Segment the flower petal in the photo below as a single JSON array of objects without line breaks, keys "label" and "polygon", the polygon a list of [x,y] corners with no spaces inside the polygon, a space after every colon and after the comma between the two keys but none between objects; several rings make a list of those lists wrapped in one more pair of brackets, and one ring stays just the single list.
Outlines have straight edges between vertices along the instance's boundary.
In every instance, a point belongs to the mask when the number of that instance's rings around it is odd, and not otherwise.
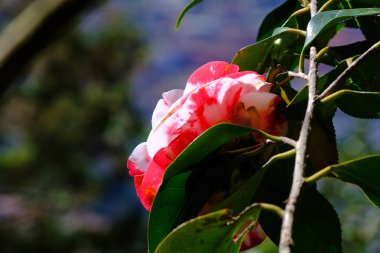
[{"label": "flower petal", "polygon": [[147,144],[148,143],[144,142],[136,146],[136,147],[128,159],[127,164],[128,170],[129,168],[129,173],[131,176],[142,175],[146,170],[151,160],[151,158],[148,153],[147,148]]},{"label": "flower petal", "polygon": [[[170,143],[176,139],[182,134],[188,132],[191,128],[191,134],[193,139],[189,142],[189,135],[186,135],[186,143],[188,144],[199,135],[209,128],[216,124],[223,122],[232,122],[234,109],[239,99],[243,86],[238,81],[228,78],[222,78],[201,87],[191,92],[183,103],[180,109],[170,115],[162,122],[158,128],[152,130],[148,138],[147,143],[148,153],[152,156],[159,150],[164,147],[168,147]],[[182,150],[177,149],[174,153],[178,155]],[[171,152],[170,157],[174,159]]]},{"label": "flower petal", "polygon": [[173,161],[167,158],[165,149],[159,150],[150,163],[143,178],[141,186],[141,194],[140,199],[146,209],[149,211],[152,205],[154,198],[163,179],[164,172],[170,164]]},{"label": "flower petal", "polygon": [[173,104],[179,99],[183,96],[183,90],[179,89],[174,89],[167,92],[164,92],[162,95],[165,102],[169,107]]},{"label": "flower petal", "polygon": [[157,104],[153,112],[152,119],[152,128],[155,128],[160,121],[166,116],[169,111],[170,107],[178,100],[182,97],[183,93],[183,90],[178,89],[174,89],[169,91],[162,94],[163,99],[160,99]]},{"label": "flower petal", "polygon": [[232,64],[222,61],[214,61],[203,65],[194,72],[190,77],[187,82],[184,94],[188,94],[189,93],[200,86],[208,83],[223,77],[229,74],[238,72],[239,68],[237,65]]},{"label": "flower petal", "polygon": [[280,135],[285,133],[287,129],[286,121],[283,115],[278,112],[278,104],[282,101],[280,97],[274,94],[265,92],[251,92],[246,94],[242,95],[241,100],[244,104],[246,109],[247,108],[253,107],[257,113],[259,115],[260,119],[253,123],[253,127],[275,135]]}]

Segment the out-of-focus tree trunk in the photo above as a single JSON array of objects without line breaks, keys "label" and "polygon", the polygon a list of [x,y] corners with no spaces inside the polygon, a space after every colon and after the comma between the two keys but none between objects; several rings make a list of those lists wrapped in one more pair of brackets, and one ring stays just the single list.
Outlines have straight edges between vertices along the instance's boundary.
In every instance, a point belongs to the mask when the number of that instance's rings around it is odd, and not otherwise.
[{"label": "out-of-focus tree trunk", "polygon": [[34,58],[44,49],[55,41],[69,25],[73,23],[80,14],[88,9],[97,5],[106,0],[36,0],[24,10],[13,20],[4,29],[0,34],[0,96],[2,96],[8,91],[12,84],[20,75]]}]

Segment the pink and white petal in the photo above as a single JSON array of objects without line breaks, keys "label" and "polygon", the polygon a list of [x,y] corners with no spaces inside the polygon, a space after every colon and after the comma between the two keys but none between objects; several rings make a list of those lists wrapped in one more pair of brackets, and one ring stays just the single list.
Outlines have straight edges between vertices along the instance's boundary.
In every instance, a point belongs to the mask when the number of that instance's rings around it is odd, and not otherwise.
[{"label": "pink and white petal", "polygon": [[[201,127],[203,131],[204,131],[216,124],[223,122],[230,122],[232,118],[232,114],[237,103],[238,102],[244,87],[238,81],[228,78],[222,78],[210,84],[206,85],[196,93],[192,94],[191,93],[192,101],[197,101],[198,107],[196,111],[198,120]],[[199,97],[203,97],[203,99],[199,99]],[[193,108],[189,107],[188,109],[190,110]],[[184,103],[184,108],[186,105]]]},{"label": "pink and white petal", "polygon": [[253,71],[244,71],[240,72],[234,73],[224,76],[227,77],[228,77],[232,79],[235,79],[242,83],[247,84],[254,84],[257,82],[264,82],[266,81],[266,77],[257,73]]},{"label": "pink and white petal", "polygon": [[195,131],[191,128],[187,128],[189,129],[186,129],[181,133],[172,141],[171,142],[166,149],[166,154],[169,158],[173,160],[177,158],[177,157],[183,150],[187,148],[187,147],[194,139],[198,137],[200,133],[197,131]]},{"label": "pink and white petal", "polygon": [[162,182],[164,173],[166,169],[172,161],[166,155],[166,150],[161,148],[157,153],[152,160],[149,165],[142,181],[141,188],[141,195],[140,199],[144,206],[149,211],[152,205],[155,196]]},{"label": "pink and white petal", "polygon": [[183,96],[183,93],[184,91],[180,89],[174,89],[167,92],[164,92],[162,95],[165,102],[169,107],[171,106],[179,99]]},{"label": "pink and white petal", "polygon": [[223,61],[214,61],[205,64],[196,70],[190,77],[187,82],[184,94],[188,94],[189,93],[200,86],[208,83],[223,77],[232,73],[235,73],[239,71],[239,67],[236,65],[228,63]]},{"label": "pink and white petal", "polygon": [[160,99],[157,104],[153,112],[152,117],[151,124],[152,122],[152,128],[155,128],[165,116],[168,112],[170,107],[166,104],[164,99]]},{"label": "pink and white petal", "polygon": [[198,136],[211,127],[222,122],[232,122],[233,114],[236,104],[239,100],[242,88],[241,84],[235,80],[228,78],[223,78],[203,86],[190,93],[186,100],[183,104],[181,108],[167,118],[160,126],[150,133],[147,141],[149,154],[153,154],[163,147],[166,147],[173,142],[178,143],[173,150],[168,148],[168,155],[173,159],[193,140]]},{"label": "pink and white petal", "polygon": [[169,91],[162,94],[163,99],[160,99],[157,104],[153,112],[152,119],[152,128],[155,128],[164,118],[169,112],[170,109],[173,104],[181,98],[183,94],[183,90],[178,89],[174,89]]},{"label": "pink and white petal", "polygon": [[287,131],[287,126],[286,121],[283,115],[279,113],[278,108],[278,104],[282,101],[280,97],[274,94],[265,92],[253,92],[245,94],[241,97],[241,100],[244,104],[246,109],[253,106],[257,113],[259,118],[256,122],[252,121],[252,127],[260,129],[274,135],[281,135]]},{"label": "pink and white petal", "polygon": [[240,101],[244,103],[246,109],[247,108],[254,106],[256,109],[261,114],[263,113],[261,112],[265,112],[273,105],[273,101],[277,100],[278,96],[274,94],[266,92],[251,92],[249,93],[243,94],[240,99]]},{"label": "pink and white petal", "polygon": [[252,85],[255,89],[255,91],[266,92],[270,92],[272,85],[271,83],[267,83],[266,81],[266,77],[262,75],[257,74],[256,72],[250,71],[243,71],[245,72],[240,72],[233,74],[227,76],[227,77],[235,79],[240,82],[247,85]]},{"label": "pink and white petal", "polygon": [[128,159],[127,164],[128,170],[129,168],[129,173],[131,176],[142,175],[146,170],[151,160],[151,156],[149,156],[147,149],[147,144],[148,143],[144,142],[135,147],[135,148],[132,153]]},{"label": "pink and white petal", "polygon": [[267,92],[269,93],[272,87],[272,84],[267,82],[262,82],[260,81],[255,83],[256,89],[259,92]]}]

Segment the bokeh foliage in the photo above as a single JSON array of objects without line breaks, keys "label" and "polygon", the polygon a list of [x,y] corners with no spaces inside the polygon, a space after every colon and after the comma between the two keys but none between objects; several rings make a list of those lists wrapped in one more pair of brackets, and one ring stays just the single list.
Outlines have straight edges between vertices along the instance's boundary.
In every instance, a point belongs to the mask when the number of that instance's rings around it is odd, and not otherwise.
[{"label": "bokeh foliage", "polygon": [[[83,24],[77,24],[76,29],[67,29],[57,42],[46,50],[38,58],[30,72],[18,81],[18,87],[3,98],[0,110],[0,232],[0,252],[141,252],[145,248],[142,209],[136,205],[132,181],[126,176],[125,161],[127,151],[141,127],[141,122],[134,111],[129,99],[130,95],[128,87],[130,72],[142,61],[144,54],[144,47],[137,30],[122,17],[114,16],[111,20],[105,20],[101,28],[89,28]],[[27,1],[23,1],[19,6],[11,6],[10,12],[18,13]]]}]

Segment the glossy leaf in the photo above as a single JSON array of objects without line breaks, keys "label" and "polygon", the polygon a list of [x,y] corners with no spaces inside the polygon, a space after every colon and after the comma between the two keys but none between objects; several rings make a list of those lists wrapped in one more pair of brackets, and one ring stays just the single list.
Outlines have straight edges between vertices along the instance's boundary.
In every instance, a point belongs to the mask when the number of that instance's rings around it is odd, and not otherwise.
[{"label": "glossy leaf", "polygon": [[186,201],[177,217],[176,222],[178,224],[186,221],[197,216],[208,201],[213,198],[218,198],[215,196],[223,196],[225,191],[231,186],[231,177],[232,173],[237,166],[234,163],[233,155],[226,153],[224,154],[208,156],[204,161],[196,164],[191,168],[192,172],[184,185],[186,193]]},{"label": "glossy leaf", "polygon": [[380,92],[370,92],[347,90],[340,90],[321,101],[325,101],[328,103],[334,102],[342,111],[351,116],[361,118],[380,118]]},{"label": "glossy leaf", "polygon": [[[292,247],[292,253],[322,253],[341,253],[341,230],[339,218],[331,204],[314,188],[310,187],[302,190],[299,200],[297,201],[293,231],[293,239],[294,243]],[[272,213],[262,211],[259,221],[264,231],[273,242],[278,245],[280,236],[281,224],[282,222],[280,218]]]},{"label": "glossy leaf", "polygon": [[203,1],[204,0],[193,0],[182,10],[177,18],[176,23],[176,29],[178,29],[183,18],[188,11],[195,6]]},{"label": "glossy leaf", "polygon": [[234,192],[227,198],[219,204],[218,204],[211,210],[220,210],[224,208],[227,208],[234,212],[234,214],[241,212],[244,208],[250,204],[255,193],[266,171],[265,168],[262,168],[244,182],[242,186]]},{"label": "glossy leaf", "polygon": [[380,92],[380,73],[378,65],[380,61],[380,53],[375,53],[368,56],[355,67],[354,71],[350,75],[350,79],[354,82],[358,88],[354,90],[369,91],[376,91]]},{"label": "glossy leaf", "polygon": [[[244,232],[245,226],[248,224],[254,225],[257,221],[260,211],[260,206],[254,206],[237,217],[232,217],[229,211],[226,209],[195,218],[181,225],[170,233],[160,244],[155,252],[158,253],[176,253],[181,252],[185,253],[202,252],[210,252],[229,253],[238,252],[244,236],[248,231]],[[236,239],[236,235],[240,235],[240,237]]]},{"label": "glossy leaf", "polygon": [[[319,58],[319,62],[332,66],[334,66],[347,59],[354,57],[363,53],[374,44],[367,41],[359,41],[361,42],[356,42],[351,44],[340,46],[335,47],[331,47]],[[360,67],[361,63],[358,67]]]},{"label": "glossy leaf", "polygon": [[176,219],[179,215],[180,211],[185,204],[187,199],[185,189],[185,185],[187,179],[192,172],[188,171],[176,175],[165,181],[161,186],[156,196],[149,216],[148,233],[148,252],[153,253],[160,242],[175,226]]},{"label": "glossy leaf", "polygon": [[[255,71],[259,73],[263,73],[270,65],[275,63],[275,62],[279,63],[284,67],[290,66],[295,59],[296,61],[296,53],[301,51],[296,48],[296,42],[303,39],[303,37],[294,33],[291,28],[282,27],[274,31],[274,35],[268,38],[256,43],[240,49],[233,59],[232,63],[239,65],[241,71],[250,70]],[[287,63],[282,63],[281,61],[285,61]]]},{"label": "glossy leaf", "polygon": [[312,18],[309,23],[307,27],[307,33],[304,45],[304,50],[319,36],[324,33],[328,29],[333,27],[346,20],[357,17],[362,16],[380,15],[380,8],[361,8],[359,9],[353,9],[337,10],[327,11],[319,13]]},{"label": "glossy leaf", "polygon": [[297,253],[302,253],[306,252],[311,253],[318,253],[322,252],[327,253],[338,253],[342,251],[341,246],[341,228],[339,218],[331,204],[317,191],[313,189],[304,189],[296,207],[294,226],[294,244],[292,252]]},{"label": "glossy leaf", "polygon": [[338,178],[344,181],[352,183],[360,186],[368,197],[376,206],[380,208],[380,154],[376,155],[372,155],[352,160],[342,163],[336,165],[330,166],[332,173]]},{"label": "glossy leaf", "polygon": [[226,143],[235,138],[242,135],[254,132],[260,132],[254,129],[238,125],[226,123],[222,123],[214,126],[210,128],[198,137],[192,142],[188,146],[175,160],[167,169],[165,172],[164,179],[165,180],[177,173],[184,170],[194,164],[200,161],[206,157],[211,153]]},{"label": "glossy leaf", "polygon": [[195,139],[172,163],[165,172],[163,182],[156,195],[152,207],[149,219],[148,234],[149,252],[153,252],[161,240],[175,227],[182,210],[188,200],[186,192],[186,183],[191,173],[191,166],[200,162],[221,146],[233,139],[239,136],[258,131],[254,129],[227,123],[223,123],[214,126]]},{"label": "glossy leaf", "polygon": [[[262,40],[271,36],[273,32],[277,27],[281,27],[284,23],[294,11],[301,8],[301,5],[295,1],[291,0],[288,0],[280,6],[275,9],[266,16],[261,25],[257,36],[257,41],[258,41]],[[290,24],[287,25],[290,26]]]}]

